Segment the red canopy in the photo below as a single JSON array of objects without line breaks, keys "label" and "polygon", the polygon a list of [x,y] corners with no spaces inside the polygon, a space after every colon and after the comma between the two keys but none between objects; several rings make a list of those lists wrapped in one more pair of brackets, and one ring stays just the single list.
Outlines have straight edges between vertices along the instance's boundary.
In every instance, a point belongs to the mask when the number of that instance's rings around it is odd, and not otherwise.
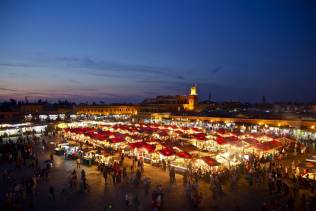
[{"label": "red canopy", "polygon": [[276,140],[271,140],[273,141],[264,142],[264,144],[268,145],[274,148],[282,146],[282,143]]},{"label": "red canopy", "polygon": [[245,138],[247,139],[243,139],[241,140],[249,144],[253,145],[259,143],[259,141],[253,138]]},{"label": "red canopy", "polygon": [[114,138],[113,138],[109,140],[111,144],[112,143],[118,143],[126,141],[122,138],[120,137],[116,137]]},{"label": "red canopy", "polygon": [[208,156],[203,157],[201,158],[204,162],[210,166],[216,166],[220,164],[215,160],[215,159]]},{"label": "red canopy", "polygon": [[191,130],[199,132],[197,131],[201,131],[201,129],[197,128],[191,128]]},{"label": "red canopy", "polygon": [[156,147],[156,146],[146,143],[143,143],[143,146],[141,146],[149,152],[151,152],[155,151]]},{"label": "red canopy", "polygon": [[184,151],[183,151],[176,153],[176,156],[187,159],[191,159],[192,157],[190,154]]},{"label": "red canopy", "polygon": [[227,144],[227,142],[226,139],[225,141],[223,137],[219,136],[218,136],[216,140],[217,143],[221,145]]},{"label": "red canopy", "polygon": [[259,143],[255,145],[256,148],[262,150],[266,151],[269,150],[277,148],[283,145],[279,142],[275,140],[271,140],[273,141],[263,142],[265,143]]},{"label": "red canopy", "polygon": [[158,152],[164,156],[170,156],[174,154],[174,152],[171,148],[167,147],[164,148]]},{"label": "red canopy", "polygon": [[165,130],[160,132],[159,131],[159,136],[168,136],[168,134]]},{"label": "red canopy", "polygon": [[220,129],[219,128],[217,132],[220,134],[224,134],[225,133],[225,129],[221,128]]},{"label": "red canopy", "polygon": [[95,131],[95,129],[91,128],[84,127],[80,128],[73,128],[66,130],[72,133],[83,134],[91,131]]},{"label": "red canopy", "polygon": [[139,148],[143,146],[143,142],[135,142],[133,143],[129,143],[128,145],[132,148]]},{"label": "red canopy", "polygon": [[206,137],[204,133],[198,133],[194,135],[194,138],[198,140],[202,140],[200,141],[206,140]]},{"label": "red canopy", "polygon": [[139,135],[130,135],[130,139],[131,138],[135,140],[137,140],[141,139],[141,136]]}]

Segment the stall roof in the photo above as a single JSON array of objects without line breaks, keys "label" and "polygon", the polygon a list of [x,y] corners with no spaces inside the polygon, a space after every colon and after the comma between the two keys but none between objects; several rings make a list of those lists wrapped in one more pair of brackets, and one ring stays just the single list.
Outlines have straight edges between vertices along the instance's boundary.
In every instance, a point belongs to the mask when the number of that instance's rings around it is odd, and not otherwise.
[{"label": "stall roof", "polygon": [[219,136],[218,136],[216,140],[216,141],[219,145],[223,145],[228,143],[227,142],[223,137]]},{"label": "stall roof", "polygon": [[197,128],[191,128],[191,130],[198,132],[203,131],[201,129]]},{"label": "stall roof", "polygon": [[145,143],[144,143],[142,147],[148,151],[149,152],[154,152],[156,148],[156,146],[151,144]]},{"label": "stall roof", "polygon": [[184,151],[183,151],[176,153],[176,156],[187,159],[191,159],[192,157],[190,154]]},{"label": "stall roof", "polygon": [[113,138],[109,140],[111,144],[112,143],[118,143],[126,141],[122,138],[120,137],[116,137],[114,138]]},{"label": "stall roof", "polygon": [[135,142],[133,143],[129,143],[128,145],[132,148],[138,148],[142,147],[144,142]]},{"label": "stall roof", "polygon": [[176,147],[178,147],[178,148],[182,150],[190,153],[191,152],[196,151],[199,149],[197,147],[191,144],[186,144],[182,146],[181,145]]},{"label": "stall roof", "polygon": [[252,138],[245,138],[247,139],[243,139],[241,140],[251,145],[257,144],[260,142],[256,139]]},{"label": "stall roof", "polygon": [[205,141],[206,139],[206,137],[204,133],[198,133],[194,135],[194,139],[202,141]]},{"label": "stall roof", "polygon": [[158,152],[164,156],[170,156],[175,154],[173,150],[171,148],[167,147],[164,148]]},{"label": "stall roof", "polygon": [[261,143],[257,143],[255,146],[256,148],[261,150],[266,151],[278,148],[282,146],[282,145],[279,141],[273,140],[271,141]]},{"label": "stall roof", "polygon": [[225,134],[226,130],[222,128],[221,128],[217,130],[217,133],[221,134]]},{"label": "stall roof", "polygon": [[204,162],[210,166],[218,166],[219,164],[214,158],[207,156],[201,158]]},{"label": "stall roof", "polygon": [[292,143],[296,141],[291,138],[287,137],[280,137],[282,138],[278,138],[277,140],[283,143]]},{"label": "stall roof", "polygon": [[159,136],[168,136],[168,134],[166,130],[162,130],[164,131],[160,131],[159,134],[158,132]]}]

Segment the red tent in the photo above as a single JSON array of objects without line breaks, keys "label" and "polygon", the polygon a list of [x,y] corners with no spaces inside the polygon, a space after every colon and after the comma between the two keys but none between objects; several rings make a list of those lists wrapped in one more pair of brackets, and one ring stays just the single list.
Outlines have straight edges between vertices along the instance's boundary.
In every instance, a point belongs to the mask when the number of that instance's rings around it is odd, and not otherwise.
[{"label": "red tent", "polygon": [[143,146],[141,146],[149,152],[151,152],[155,151],[156,147],[156,146],[146,143],[143,143]]},{"label": "red tent", "polygon": [[255,145],[256,148],[262,150],[266,151],[269,150],[277,148],[283,145],[279,142],[275,140],[271,140],[273,141],[263,142],[265,143],[259,143]]},{"label": "red tent", "polygon": [[220,164],[215,160],[215,159],[208,156],[203,157],[201,158],[204,162],[210,166],[216,166]]},{"label": "red tent", "polygon": [[198,133],[194,135],[194,138],[198,140],[202,140],[200,141],[206,140],[206,137],[204,133]]},{"label": "red tent", "polygon": [[135,142],[133,143],[129,143],[128,145],[132,148],[139,148],[143,146],[144,142]]},{"label": "red tent", "polygon": [[130,139],[131,138],[135,140],[137,140],[141,139],[141,136],[139,135],[130,135]]},{"label": "red tent", "polygon": [[170,156],[174,154],[174,152],[171,148],[167,147],[164,148],[158,152],[164,156]]},{"label": "red tent", "polygon": [[219,136],[218,136],[216,140],[217,143],[221,145],[227,144],[227,142],[223,137]]},{"label": "red tent", "polygon": [[113,138],[109,140],[111,144],[112,143],[118,143],[126,141],[122,138],[120,137],[116,137],[114,138]]},{"label": "red tent", "polygon": [[168,136],[168,135],[167,131],[164,130],[158,133],[160,137],[161,136]]},{"label": "red tent", "polygon": [[259,141],[253,138],[245,138],[247,139],[243,139],[241,140],[251,145],[254,145],[259,143]]},{"label": "red tent", "polygon": [[276,148],[282,146],[282,143],[278,141],[274,140],[266,142],[263,143],[265,144],[272,147],[272,148]]},{"label": "red tent", "polygon": [[182,131],[177,129],[178,130],[173,131],[176,133],[180,135],[184,134]]},{"label": "red tent", "polygon": [[225,134],[225,129],[221,128],[216,131],[220,134]]},{"label": "red tent", "polygon": [[183,151],[176,153],[176,156],[187,159],[191,159],[192,157],[190,154],[184,151]]}]

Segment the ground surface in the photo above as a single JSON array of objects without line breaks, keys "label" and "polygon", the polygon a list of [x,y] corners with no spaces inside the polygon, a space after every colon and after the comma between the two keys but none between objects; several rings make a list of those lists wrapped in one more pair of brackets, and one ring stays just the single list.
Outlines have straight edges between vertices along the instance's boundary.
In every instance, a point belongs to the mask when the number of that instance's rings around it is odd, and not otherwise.
[{"label": "ground surface", "polygon": [[[149,193],[145,194],[143,187],[133,187],[127,184],[113,185],[112,180],[109,176],[106,187],[102,175],[94,165],[90,167],[82,165],[82,169],[86,171],[87,178],[90,189],[90,193],[79,193],[77,190],[69,191],[68,179],[70,174],[76,167],[75,161],[69,160],[64,160],[64,156],[55,156],[55,164],[53,168],[50,172],[48,182],[42,182],[38,185],[37,194],[33,199],[33,203],[35,210],[72,210],[104,210],[106,204],[112,203],[114,210],[127,210],[123,200],[126,192],[137,195],[144,210],[151,210],[151,191],[159,184],[163,185],[164,195],[164,210],[180,211],[189,210],[194,210],[187,199],[185,189],[181,175],[176,175],[176,183],[170,185],[168,173],[156,167],[145,164],[144,176],[150,178],[152,183]],[[243,177],[239,182],[237,191],[231,191],[228,184],[224,184],[224,195],[214,200],[208,184],[204,182],[199,183],[200,190],[203,194],[202,206],[204,210],[237,210],[237,206],[241,210],[262,210],[262,203],[268,201],[272,198],[277,198],[278,196],[268,194],[267,185],[263,184],[258,187],[250,187]],[[5,169],[11,169],[18,178],[32,175],[32,169],[24,167],[20,170],[14,170],[14,164],[0,164],[1,170]],[[35,147],[39,154],[40,163],[49,158],[47,151],[43,151],[39,145]],[[56,201],[50,200],[48,196],[48,192],[49,186],[54,186],[57,197]],[[31,199],[29,198],[23,202],[22,210],[26,210]],[[1,182],[1,199],[3,199],[6,185]],[[61,195],[62,188],[66,188],[68,193]],[[130,160],[126,159],[123,164],[129,166]],[[80,175],[77,169],[78,179]]]}]

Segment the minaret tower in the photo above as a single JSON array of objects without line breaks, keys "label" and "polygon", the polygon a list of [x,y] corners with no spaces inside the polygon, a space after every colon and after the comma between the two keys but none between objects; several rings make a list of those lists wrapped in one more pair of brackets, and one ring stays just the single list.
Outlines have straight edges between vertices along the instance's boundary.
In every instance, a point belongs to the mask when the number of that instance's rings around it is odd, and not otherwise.
[{"label": "minaret tower", "polygon": [[196,109],[198,105],[198,100],[197,87],[195,83],[191,88],[190,93],[190,95],[188,97],[188,105],[189,103],[188,109],[189,111],[193,111],[196,110]]}]

